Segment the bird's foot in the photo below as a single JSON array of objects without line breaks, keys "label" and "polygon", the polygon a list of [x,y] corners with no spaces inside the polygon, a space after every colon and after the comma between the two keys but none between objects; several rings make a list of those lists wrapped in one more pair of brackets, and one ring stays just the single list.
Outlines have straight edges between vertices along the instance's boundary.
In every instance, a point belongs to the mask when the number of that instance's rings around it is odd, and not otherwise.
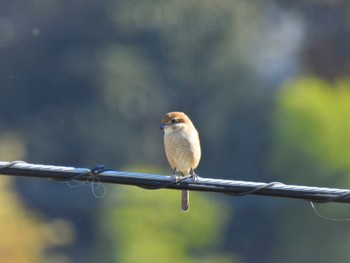
[{"label": "bird's foot", "polygon": [[176,183],[178,180],[177,171],[175,167],[173,170],[172,177],[172,178]]},{"label": "bird's foot", "polygon": [[191,167],[190,173],[190,177],[191,177],[193,181],[198,181],[199,177],[194,171]]}]

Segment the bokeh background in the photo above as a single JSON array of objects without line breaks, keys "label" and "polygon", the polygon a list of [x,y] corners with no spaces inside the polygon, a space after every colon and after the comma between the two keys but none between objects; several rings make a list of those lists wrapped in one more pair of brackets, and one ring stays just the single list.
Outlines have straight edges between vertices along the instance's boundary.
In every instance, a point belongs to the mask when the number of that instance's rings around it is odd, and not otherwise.
[{"label": "bokeh background", "polygon": [[[199,130],[204,155],[197,171],[203,177],[231,179],[348,188],[350,184],[350,3],[345,0],[220,0],[93,0],[89,1],[77,0],[0,0],[0,161],[10,161],[20,159],[31,163],[88,167],[103,164],[112,169],[167,174],[171,173],[165,157],[159,122],[165,112],[176,110],[187,112]],[[210,193],[191,193],[191,212],[180,213],[180,192],[170,190],[149,191],[129,186],[107,185],[106,195],[94,197],[90,186],[69,185],[49,180],[0,176],[0,259],[1,263],[146,262],[264,263],[271,262],[350,262],[350,223],[326,221],[316,215],[308,202],[267,197],[233,197]],[[350,218],[350,208],[346,205],[327,204],[316,206],[322,214],[337,218]]]}]

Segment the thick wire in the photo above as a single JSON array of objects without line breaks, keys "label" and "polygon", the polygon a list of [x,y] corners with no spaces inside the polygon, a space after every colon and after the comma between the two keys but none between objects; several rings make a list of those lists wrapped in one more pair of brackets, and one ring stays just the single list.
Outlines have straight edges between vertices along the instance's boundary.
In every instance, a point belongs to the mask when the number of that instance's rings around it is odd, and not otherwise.
[{"label": "thick wire", "polygon": [[71,182],[72,181],[81,181],[90,182],[93,186],[94,182],[98,186],[101,182],[114,183],[133,185],[146,189],[153,190],[164,188],[219,192],[234,196],[255,195],[260,195],[273,196],[303,199],[312,202],[318,203],[341,202],[350,203],[350,190],[344,189],[327,188],[303,186],[288,185],[278,182],[263,183],[239,181],[205,178],[198,177],[195,181],[187,176],[181,177],[157,175],[118,171],[106,168],[102,165],[98,165],[92,169],[45,165],[30,164],[22,161],[15,161],[11,162],[0,162],[0,174],[17,175],[24,176],[48,178],[59,181]]},{"label": "thick wire", "polygon": [[[83,185],[87,185],[92,188],[91,189],[93,193],[93,195],[97,198],[102,198],[105,196],[106,192],[106,188],[100,181],[98,177],[98,174],[108,170],[102,165],[98,165],[91,169],[86,169],[86,171],[70,176],[66,178],[49,178],[56,181],[66,182],[67,185],[72,188],[76,188]],[[9,168],[17,164],[27,165],[27,163],[23,161],[19,160],[16,160],[0,166],[0,174],[5,168]],[[78,183],[77,185],[74,185],[70,182],[79,180],[87,175],[87,180],[83,182]],[[98,195],[97,191],[100,187],[102,189],[102,193]]]}]

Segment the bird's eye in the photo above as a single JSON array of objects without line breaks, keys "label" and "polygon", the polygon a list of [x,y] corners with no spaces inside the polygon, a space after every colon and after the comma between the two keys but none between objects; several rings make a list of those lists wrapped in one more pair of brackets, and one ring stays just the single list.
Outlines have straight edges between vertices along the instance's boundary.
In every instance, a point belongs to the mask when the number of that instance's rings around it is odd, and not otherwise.
[{"label": "bird's eye", "polygon": [[171,122],[172,123],[174,124],[178,122],[177,121],[176,119],[172,119]]}]

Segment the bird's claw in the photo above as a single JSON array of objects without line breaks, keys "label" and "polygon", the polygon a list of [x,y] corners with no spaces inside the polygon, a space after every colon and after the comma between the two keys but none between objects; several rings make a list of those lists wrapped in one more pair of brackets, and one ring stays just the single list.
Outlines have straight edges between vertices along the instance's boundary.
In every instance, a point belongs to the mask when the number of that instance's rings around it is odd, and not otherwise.
[{"label": "bird's claw", "polygon": [[177,182],[178,182],[179,178],[176,174],[172,174],[172,176],[171,176],[174,181]]},{"label": "bird's claw", "polygon": [[172,179],[176,182],[180,182],[190,177],[191,176],[184,176],[184,175],[181,171],[177,171],[177,170],[175,167],[172,174]]},{"label": "bird's claw", "polygon": [[[194,171],[193,169],[190,170],[190,174],[189,175],[185,175],[181,172],[178,172],[175,167],[175,169],[173,171],[172,175],[172,179],[176,182],[180,182],[185,180],[189,178],[190,178],[194,181],[198,181],[199,177]],[[176,175],[179,173],[181,173],[181,176]]]}]

